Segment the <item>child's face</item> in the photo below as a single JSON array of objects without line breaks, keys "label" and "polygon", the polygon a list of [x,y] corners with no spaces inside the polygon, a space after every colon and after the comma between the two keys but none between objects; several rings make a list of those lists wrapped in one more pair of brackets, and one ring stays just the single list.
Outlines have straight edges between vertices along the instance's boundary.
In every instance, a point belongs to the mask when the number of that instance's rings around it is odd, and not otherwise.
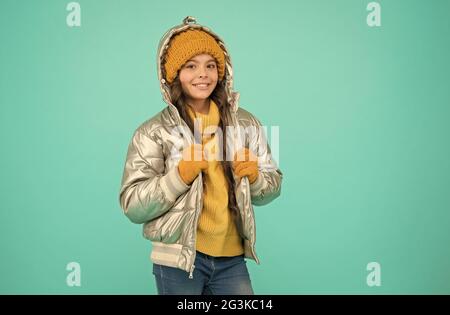
[{"label": "child's face", "polygon": [[187,97],[187,101],[200,101],[208,98],[216,87],[218,79],[218,73],[216,61],[210,54],[201,54],[192,58],[184,64],[179,73],[179,77],[183,91]]}]

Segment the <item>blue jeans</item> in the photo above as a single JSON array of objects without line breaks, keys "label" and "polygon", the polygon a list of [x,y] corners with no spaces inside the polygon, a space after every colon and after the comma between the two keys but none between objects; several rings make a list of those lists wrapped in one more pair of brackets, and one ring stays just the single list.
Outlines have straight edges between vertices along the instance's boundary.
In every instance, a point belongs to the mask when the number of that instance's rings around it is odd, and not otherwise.
[{"label": "blue jeans", "polygon": [[254,295],[244,255],[232,257],[213,257],[197,251],[194,266],[193,279],[189,279],[189,273],[180,269],[157,264],[153,264],[153,273],[155,276],[158,294],[163,295]]}]

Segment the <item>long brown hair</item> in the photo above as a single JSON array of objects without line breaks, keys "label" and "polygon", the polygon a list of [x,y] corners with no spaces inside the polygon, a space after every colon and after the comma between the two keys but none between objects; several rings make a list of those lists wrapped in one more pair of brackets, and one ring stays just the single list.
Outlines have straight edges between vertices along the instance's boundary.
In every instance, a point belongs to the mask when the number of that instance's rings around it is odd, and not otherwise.
[{"label": "long brown hair", "polygon": [[[211,94],[210,97],[215,103],[219,109],[220,117],[219,127],[222,129],[223,135],[222,157],[224,157],[221,162],[228,186],[228,199],[229,203],[228,205],[234,220],[237,220],[239,211],[237,204],[235,193],[235,188],[236,184],[233,176],[232,165],[232,161],[227,161],[227,143],[224,126],[229,126],[229,117],[227,114],[228,109],[230,106],[227,100],[227,97],[225,89],[225,80],[218,81],[218,82],[214,90]],[[188,114],[186,97],[182,89],[178,74],[170,86],[170,91],[172,104],[176,106],[181,117],[186,123],[194,134],[194,123]],[[205,177],[203,177],[203,184],[205,189]]]}]

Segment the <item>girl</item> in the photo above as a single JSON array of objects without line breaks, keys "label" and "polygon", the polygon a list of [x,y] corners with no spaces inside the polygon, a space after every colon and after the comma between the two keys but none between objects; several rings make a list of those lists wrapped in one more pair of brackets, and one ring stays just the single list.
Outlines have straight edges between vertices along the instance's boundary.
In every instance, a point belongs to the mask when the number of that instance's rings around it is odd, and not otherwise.
[{"label": "girl", "polygon": [[130,142],[120,190],[120,204],[126,215],[133,223],[143,224],[143,236],[152,242],[152,259],[158,294],[254,294],[244,258],[252,259],[259,263],[255,250],[256,237],[253,205],[265,205],[280,195],[282,173],[273,160],[259,120],[251,114],[238,106],[238,93],[232,90],[232,66],[229,54],[222,40],[208,28],[197,24],[194,18],[186,17],[182,24],[169,30],[160,41],[157,62],[161,90],[167,107],[137,128]]}]

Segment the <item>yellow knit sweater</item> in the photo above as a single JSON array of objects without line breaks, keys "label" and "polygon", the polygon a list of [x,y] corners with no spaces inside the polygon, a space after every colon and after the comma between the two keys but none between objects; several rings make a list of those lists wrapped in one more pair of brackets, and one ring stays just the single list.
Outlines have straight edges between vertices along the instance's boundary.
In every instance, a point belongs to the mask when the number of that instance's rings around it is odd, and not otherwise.
[{"label": "yellow knit sweater", "polygon": [[[201,123],[199,127],[201,131],[203,143],[208,161],[208,170],[203,174],[205,177],[205,187],[203,199],[203,208],[198,222],[197,233],[196,249],[201,252],[215,257],[224,256],[234,256],[243,254],[244,250],[241,237],[240,237],[228,206],[228,187],[221,161],[213,158],[220,153],[219,146],[218,136],[212,136],[212,130],[216,129],[220,121],[220,117],[219,110],[216,104],[211,99],[208,115],[193,111],[188,105],[188,113],[193,120],[198,119]],[[202,135],[207,127],[206,134]]]}]

